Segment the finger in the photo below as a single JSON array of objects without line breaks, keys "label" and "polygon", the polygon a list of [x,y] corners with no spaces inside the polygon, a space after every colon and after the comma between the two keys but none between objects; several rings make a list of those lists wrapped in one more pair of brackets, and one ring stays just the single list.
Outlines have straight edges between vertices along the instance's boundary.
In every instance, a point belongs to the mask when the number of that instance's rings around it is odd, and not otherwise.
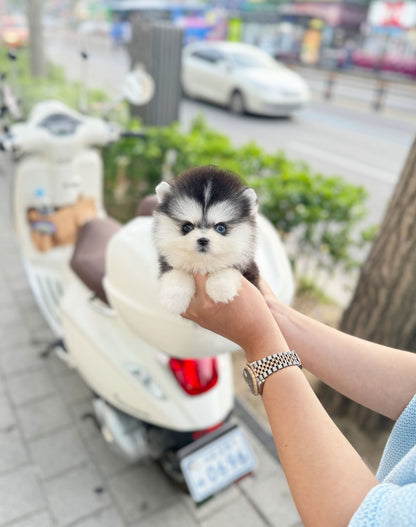
[{"label": "finger", "polygon": [[194,276],[195,283],[197,292],[201,291],[205,291],[206,282],[207,278],[207,274],[197,273]]},{"label": "finger", "polygon": [[206,294],[206,283],[207,275],[200,273],[196,273],[194,276],[195,283],[195,287],[196,287],[194,296],[191,301],[187,309],[184,313],[180,313],[182,317],[190,320],[195,320],[195,313],[193,312],[193,308],[196,302],[200,303]]},{"label": "finger", "polygon": [[265,295],[273,294],[273,292],[271,288],[264,278],[260,276],[259,281],[259,288],[262,294]]}]

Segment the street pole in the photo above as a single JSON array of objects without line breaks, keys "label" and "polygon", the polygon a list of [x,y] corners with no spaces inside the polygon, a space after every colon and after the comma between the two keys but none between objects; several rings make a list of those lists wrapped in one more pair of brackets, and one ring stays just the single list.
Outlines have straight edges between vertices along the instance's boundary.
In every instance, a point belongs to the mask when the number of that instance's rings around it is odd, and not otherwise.
[{"label": "street pole", "polygon": [[41,77],[45,75],[46,69],[46,65],[44,55],[43,30],[42,24],[43,14],[43,0],[26,0],[26,10],[30,34],[30,45],[29,49],[30,61],[30,69],[32,77]]}]

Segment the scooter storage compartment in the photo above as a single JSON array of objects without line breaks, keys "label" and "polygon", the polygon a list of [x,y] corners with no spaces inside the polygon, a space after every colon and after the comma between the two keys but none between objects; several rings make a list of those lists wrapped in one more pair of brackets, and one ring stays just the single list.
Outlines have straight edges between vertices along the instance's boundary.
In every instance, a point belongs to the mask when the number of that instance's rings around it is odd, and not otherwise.
[{"label": "scooter storage compartment", "polygon": [[29,209],[27,214],[31,229],[32,240],[37,250],[44,252],[55,246],[74,244],[77,236],[78,229],[86,222],[93,218],[97,217],[97,212],[94,198],[79,198],[79,200],[73,205],[60,208],[49,214],[43,214],[32,208]]},{"label": "scooter storage compartment", "polygon": [[152,217],[137,217],[122,227],[111,239],[107,247],[106,274],[104,281],[104,288],[112,306],[132,331],[154,347],[176,357],[185,358],[211,356],[235,351],[239,349],[237,345],[228,340],[198,326],[190,321],[169,313],[160,305],[159,298],[158,261],[152,238]]}]

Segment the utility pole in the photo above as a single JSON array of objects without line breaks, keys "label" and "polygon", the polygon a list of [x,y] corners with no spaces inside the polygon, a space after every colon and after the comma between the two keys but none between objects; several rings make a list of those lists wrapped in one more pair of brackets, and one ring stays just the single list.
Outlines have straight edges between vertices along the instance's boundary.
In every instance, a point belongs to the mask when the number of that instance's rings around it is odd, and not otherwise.
[{"label": "utility pole", "polygon": [[30,45],[29,49],[30,61],[30,69],[32,77],[41,77],[45,75],[46,70],[46,66],[44,53],[43,30],[42,22],[43,16],[43,0],[26,0],[26,10],[30,34]]}]

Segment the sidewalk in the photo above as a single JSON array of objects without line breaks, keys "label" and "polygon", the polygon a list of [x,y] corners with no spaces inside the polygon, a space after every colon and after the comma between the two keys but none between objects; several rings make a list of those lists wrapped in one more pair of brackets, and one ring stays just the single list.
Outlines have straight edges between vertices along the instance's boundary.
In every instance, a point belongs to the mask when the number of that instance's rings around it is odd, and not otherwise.
[{"label": "sidewalk", "polygon": [[92,420],[86,417],[91,411],[92,394],[76,373],[65,366],[54,354],[42,359],[39,354],[53,338],[34,301],[25,276],[11,222],[9,174],[3,158],[0,162],[0,457],[0,527],[195,527],[222,527],[226,525],[253,526],[300,527],[301,523],[291,498],[281,467],[243,422],[241,423],[257,456],[258,466],[255,473],[199,507],[195,506],[190,497],[174,486],[156,464],[129,464],[111,452]]}]

